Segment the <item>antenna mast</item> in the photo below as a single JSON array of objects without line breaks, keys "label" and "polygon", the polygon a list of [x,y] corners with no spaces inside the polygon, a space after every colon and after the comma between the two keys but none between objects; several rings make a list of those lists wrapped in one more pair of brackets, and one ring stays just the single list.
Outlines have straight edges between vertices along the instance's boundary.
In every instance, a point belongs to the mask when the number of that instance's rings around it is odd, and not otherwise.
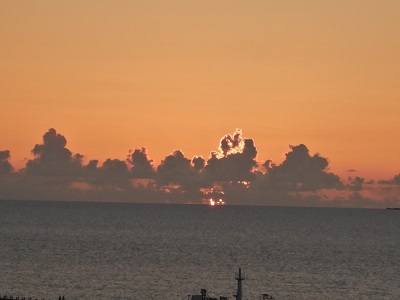
[{"label": "antenna mast", "polygon": [[237,299],[235,300],[242,300],[242,281],[246,279],[245,278],[243,275],[242,277],[241,268],[239,268],[239,272],[238,273],[235,277],[235,278],[237,281],[237,293],[233,296]]}]

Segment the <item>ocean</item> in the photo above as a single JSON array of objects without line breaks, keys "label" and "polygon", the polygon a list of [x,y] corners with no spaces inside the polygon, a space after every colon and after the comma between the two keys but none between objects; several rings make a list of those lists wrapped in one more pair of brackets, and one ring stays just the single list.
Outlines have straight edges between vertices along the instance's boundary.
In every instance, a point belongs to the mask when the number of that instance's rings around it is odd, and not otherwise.
[{"label": "ocean", "polygon": [[236,289],[235,274],[240,266],[246,277],[243,283],[244,299],[259,299],[261,293],[268,293],[278,299],[400,299],[400,212],[374,209],[351,209],[229,206],[179,205],[114,203],[47,202],[42,201],[0,201],[0,295],[10,295],[49,299],[56,299],[64,295],[66,300],[79,299],[188,299],[188,294],[200,294],[200,289],[205,288],[210,296],[225,296],[233,300]]}]

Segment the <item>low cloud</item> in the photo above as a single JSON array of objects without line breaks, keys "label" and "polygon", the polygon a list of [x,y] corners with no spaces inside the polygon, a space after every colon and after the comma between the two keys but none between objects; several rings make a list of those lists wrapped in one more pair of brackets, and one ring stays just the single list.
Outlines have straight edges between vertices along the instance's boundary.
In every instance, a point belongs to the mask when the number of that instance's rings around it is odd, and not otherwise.
[{"label": "low cloud", "polygon": [[205,166],[205,161],[203,157],[199,156],[194,156],[192,160],[193,168],[198,172],[200,172]]},{"label": "low cloud", "polygon": [[308,149],[303,143],[297,146],[289,146],[290,151],[285,154],[285,160],[279,165],[273,164],[270,160],[263,164],[267,171],[265,178],[262,179],[265,188],[292,191],[312,191],[320,189],[342,189],[343,185],[339,177],[336,175],[328,171],[329,162],[327,158],[323,157],[318,153],[311,156]]},{"label": "low cloud", "polygon": [[43,135],[43,144],[36,144],[32,151],[35,158],[27,161],[25,172],[30,175],[43,176],[75,176],[80,174],[82,165],[83,156],[79,154],[72,155],[72,152],[66,147],[67,141],[65,137],[57,133],[55,129],[51,128]]},{"label": "low cloud", "polygon": [[400,174],[395,175],[392,179],[386,180],[379,180],[378,183],[381,184],[395,185],[399,185],[400,187]]},{"label": "low cloud", "polygon": [[0,175],[5,175],[11,173],[13,170],[13,168],[9,160],[11,156],[10,155],[10,151],[8,150],[1,151],[0,149]]},{"label": "low cloud", "polygon": [[146,149],[142,147],[143,148],[138,148],[132,151],[131,149],[129,156],[128,154],[128,162],[134,166],[131,169],[131,173],[133,178],[151,179],[155,177],[155,173],[156,173],[152,164],[153,160],[149,159],[147,153]]},{"label": "low cloud", "polygon": [[210,182],[241,181],[249,181],[254,179],[255,177],[252,171],[257,165],[256,159],[257,151],[253,139],[243,138],[241,130],[237,129],[232,135],[228,134],[223,137],[220,141],[219,149],[212,152],[204,168],[203,173],[206,180]]},{"label": "low cloud", "polygon": [[98,178],[100,179],[100,183],[105,184],[103,183],[111,184],[119,186],[124,186],[129,185],[130,181],[130,176],[129,172],[128,167],[125,162],[125,161],[117,159],[107,159],[98,170],[99,174]]},{"label": "low cloud", "polygon": [[181,150],[176,150],[169,155],[163,160],[157,168],[157,178],[156,182],[160,185],[171,185],[180,186],[184,190],[199,189],[200,180],[199,169],[198,169],[201,164],[201,160],[199,157],[195,157],[194,160],[196,164],[192,164],[190,159],[186,158]]},{"label": "low cloud", "polygon": [[108,158],[102,163],[95,159],[90,160],[85,164],[85,157],[67,148],[67,139],[51,127],[43,136],[41,143],[35,145],[32,150],[33,158],[27,161],[25,168],[15,171],[10,163],[10,150],[0,151],[0,199],[30,199],[92,201],[118,201],[180,203],[203,203],[211,195],[222,196],[227,204],[311,206],[372,207],[397,206],[399,202],[400,173],[389,180],[382,180],[376,183],[360,177],[349,177],[345,184],[333,173],[329,171],[329,159],[319,154],[311,154],[307,146],[303,144],[290,146],[282,163],[277,164],[269,160],[262,163],[257,161],[258,150],[253,139],[244,137],[240,128],[231,134],[224,135],[219,142],[217,150],[212,150],[208,159],[198,156],[191,158],[185,156],[183,150],[176,150],[165,156],[158,166],[154,166],[146,148],[139,147],[129,151],[126,160]]},{"label": "low cloud", "polygon": [[349,177],[349,184],[347,186],[350,190],[357,191],[361,191],[363,189],[363,185],[365,181],[365,179],[360,177],[353,177],[355,178]]}]

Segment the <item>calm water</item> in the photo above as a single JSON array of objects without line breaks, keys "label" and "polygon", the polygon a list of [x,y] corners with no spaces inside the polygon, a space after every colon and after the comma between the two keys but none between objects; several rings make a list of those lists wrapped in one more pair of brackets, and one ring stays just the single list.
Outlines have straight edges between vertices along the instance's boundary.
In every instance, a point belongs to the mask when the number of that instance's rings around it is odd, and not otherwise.
[{"label": "calm water", "polygon": [[68,299],[187,299],[188,294],[199,293],[200,288],[206,288],[212,296],[226,295],[232,299],[237,284],[234,278],[237,267],[241,266],[247,277],[244,283],[244,299],[257,299],[261,293],[271,293],[278,299],[400,299],[400,212],[382,210],[260,207],[241,207],[237,206],[211,207],[195,205],[153,205],[133,204],[0,201],[0,293],[54,299],[63,294]]}]

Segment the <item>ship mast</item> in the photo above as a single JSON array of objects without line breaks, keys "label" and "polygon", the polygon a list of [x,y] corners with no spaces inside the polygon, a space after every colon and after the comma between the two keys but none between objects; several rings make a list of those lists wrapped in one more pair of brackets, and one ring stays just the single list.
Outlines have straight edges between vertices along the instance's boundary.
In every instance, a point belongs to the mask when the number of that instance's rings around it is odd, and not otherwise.
[{"label": "ship mast", "polygon": [[238,273],[235,277],[235,278],[237,281],[237,293],[233,296],[237,299],[235,300],[242,300],[242,281],[246,279],[245,278],[241,273],[241,268],[239,268],[239,272]]}]

